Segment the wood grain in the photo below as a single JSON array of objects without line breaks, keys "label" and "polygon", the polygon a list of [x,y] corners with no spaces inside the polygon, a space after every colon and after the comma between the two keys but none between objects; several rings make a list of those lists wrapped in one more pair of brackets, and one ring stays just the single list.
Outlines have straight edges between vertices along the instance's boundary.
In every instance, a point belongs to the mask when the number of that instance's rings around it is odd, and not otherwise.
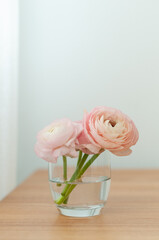
[{"label": "wood grain", "polygon": [[106,206],[100,216],[89,218],[80,219],[78,218],[69,218],[59,214],[52,200],[49,187],[47,172],[46,170],[40,170],[27,179],[23,184],[18,187],[8,196],[4,200],[0,202],[0,240],[69,240],[90,240],[98,239],[121,240],[159,240],[159,170],[112,170],[112,183],[109,198]]}]

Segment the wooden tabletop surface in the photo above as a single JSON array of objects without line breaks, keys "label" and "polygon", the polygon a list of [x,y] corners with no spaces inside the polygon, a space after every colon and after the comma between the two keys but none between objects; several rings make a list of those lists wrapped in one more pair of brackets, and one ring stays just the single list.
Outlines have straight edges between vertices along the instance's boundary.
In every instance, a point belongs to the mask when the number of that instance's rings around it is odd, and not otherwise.
[{"label": "wooden tabletop surface", "polygon": [[97,216],[83,219],[66,217],[59,214],[53,202],[50,191],[48,181],[47,170],[39,170],[31,176],[23,183],[18,187],[2,201],[0,203],[0,240],[66,240],[86,240],[93,239],[106,240],[159,240],[159,170],[112,170],[112,179],[111,188],[108,201],[100,216]]}]

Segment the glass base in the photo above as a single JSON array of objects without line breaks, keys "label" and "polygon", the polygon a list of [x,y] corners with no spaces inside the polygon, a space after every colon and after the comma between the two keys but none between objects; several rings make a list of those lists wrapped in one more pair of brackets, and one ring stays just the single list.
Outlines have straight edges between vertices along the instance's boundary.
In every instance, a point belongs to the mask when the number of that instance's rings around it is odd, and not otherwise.
[{"label": "glass base", "polygon": [[104,206],[103,204],[101,205],[95,205],[87,207],[72,207],[58,206],[57,204],[57,207],[61,214],[66,216],[75,217],[87,217],[96,216],[100,214],[101,210]]}]

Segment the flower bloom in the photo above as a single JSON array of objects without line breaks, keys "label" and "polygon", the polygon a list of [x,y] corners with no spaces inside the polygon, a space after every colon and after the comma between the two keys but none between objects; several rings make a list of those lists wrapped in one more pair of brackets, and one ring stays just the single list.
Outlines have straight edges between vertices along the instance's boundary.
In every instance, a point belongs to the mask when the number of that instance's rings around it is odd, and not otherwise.
[{"label": "flower bloom", "polygon": [[83,128],[81,123],[79,122],[73,122],[66,118],[58,121],[55,121],[46,127],[38,133],[37,138],[37,142],[35,146],[35,151],[38,156],[43,159],[49,162],[56,162],[58,157],[60,156],[64,156],[77,157],[77,153],[78,153],[75,148],[75,145],[79,143],[78,142],[77,138],[78,136],[81,132]]},{"label": "flower bloom", "polygon": [[124,156],[129,155],[132,151],[130,148],[131,146],[136,144],[139,136],[137,129],[131,119],[120,111],[116,109],[103,106],[95,107],[90,113],[85,113],[83,121],[83,129],[82,133],[78,136],[79,144],[77,148],[86,153],[91,154],[89,153],[95,154],[100,152],[106,149],[116,155],[120,156]]}]

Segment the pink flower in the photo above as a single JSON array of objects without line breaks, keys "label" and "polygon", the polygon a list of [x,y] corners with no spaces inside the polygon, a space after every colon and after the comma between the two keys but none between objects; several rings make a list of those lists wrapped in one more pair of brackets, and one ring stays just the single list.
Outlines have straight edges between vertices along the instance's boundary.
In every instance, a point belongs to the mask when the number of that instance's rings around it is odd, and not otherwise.
[{"label": "pink flower", "polygon": [[95,154],[100,152],[105,149],[109,150],[111,152],[116,155],[120,156],[129,155],[132,151],[130,148],[131,146],[136,144],[139,136],[137,129],[131,119],[120,111],[116,109],[102,106],[94,108],[90,113],[85,113],[83,121],[83,125],[84,129],[78,138],[79,144],[77,148],[83,151],[88,154],[93,153]]},{"label": "pink flower", "polygon": [[79,122],[73,122],[70,120],[65,118],[58,121],[55,121],[48,126],[46,127],[38,133],[37,138],[37,142],[35,146],[35,151],[38,156],[43,159],[49,162],[56,162],[58,157],[63,155],[73,157],[77,157],[77,153],[78,153],[75,148],[75,146],[78,142],[77,138],[78,136],[81,132],[83,128],[81,123]]}]

